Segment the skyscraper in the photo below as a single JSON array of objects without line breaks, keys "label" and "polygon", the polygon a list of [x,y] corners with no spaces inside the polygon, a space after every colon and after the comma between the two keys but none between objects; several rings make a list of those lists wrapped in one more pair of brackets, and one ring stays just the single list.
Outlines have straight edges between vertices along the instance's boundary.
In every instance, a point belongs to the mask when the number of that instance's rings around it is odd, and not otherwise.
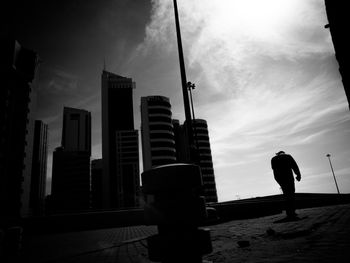
[{"label": "skyscraper", "polygon": [[29,203],[30,179],[31,166],[32,130],[32,109],[33,104],[32,91],[34,83],[35,74],[38,63],[38,57],[36,53],[23,47],[16,40],[1,39],[0,44],[1,59],[0,64],[1,79],[0,98],[0,208],[1,214],[0,219],[4,216],[7,218],[14,218],[30,214]]},{"label": "skyscraper", "polygon": [[85,210],[90,208],[90,166],[91,144],[91,113],[85,110],[64,107],[62,138],[62,146],[56,148],[53,154],[52,179],[52,190],[51,190],[53,210],[58,211],[72,211]]},{"label": "skyscraper", "polygon": [[41,215],[44,213],[45,199],[46,182],[47,168],[47,152],[48,144],[47,146],[48,136],[48,125],[39,120],[35,120],[35,124],[33,150],[32,166],[31,177],[30,200],[30,206],[32,210],[33,215]]},{"label": "skyscraper", "polygon": [[[131,78],[123,77],[103,70],[102,75],[101,91],[102,95],[102,149],[103,171],[103,204],[105,208],[118,208],[130,205],[124,202],[125,198],[134,193],[128,193],[128,189],[124,188],[123,183],[134,178],[139,178],[138,169],[127,169],[123,169],[125,159],[121,157],[120,153],[125,153],[125,148],[121,148],[124,140],[128,141],[131,145],[138,145],[138,136],[124,136],[124,134],[131,133],[135,133],[134,126],[133,103],[133,92],[134,84]],[[139,179],[133,182],[137,189],[139,186]],[[134,165],[138,165],[138,161],[135,160]]]},{"label": "skyscraper", "polygon": [[143,166],[145,171],[157,166],[176,162],[176,155],[175,140],[172,121],[171,105],[168,97],[158,96],[141,97],[141,124],[142,142]]}]

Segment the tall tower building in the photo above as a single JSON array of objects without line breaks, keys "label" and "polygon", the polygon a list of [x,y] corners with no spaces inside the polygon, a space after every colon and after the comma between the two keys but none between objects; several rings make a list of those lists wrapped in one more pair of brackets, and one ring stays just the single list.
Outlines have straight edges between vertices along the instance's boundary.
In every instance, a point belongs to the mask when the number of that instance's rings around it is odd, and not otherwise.
[{"label": "tall tower building", "polygon": [[47,173],[47,153],[48,143],[47,145],[48,137],[48,125],[39,120],[35,120],[35,124],[33,150],[32,166],[31,177],[30,202],[30,206],[32,210],[33,215],[43,215],[44,211],[45,203],[46,177]]},{"label": "tall tower building", "polygon": [[1,39],[0,44],[1,59],[0,62],[1,81],[0,96],[0,209],[1,213],[0,220],[0,229],[2,223],[7,218],[15,218],[21,216],[25,216],[30,214],[29,203],[30,179],[31,165],[32,127],[32,120],[33,92],[32,92],[38,61],[38,57],[36,53],[23,47],[16,40]]},{"label": "tall tower building", "polygon": [[176,162],[176,157],[175,140],[172,121],[171,105],[168,97],[158,96],[141,97],[141,124],[142,142],[143,166],[145,171],[157,166]]},{"label": "tall tower building", "polygon": [[[139,174],[137,166],[139,162],[135,160],[133,162],[134,169],[126,169],[124,164],[126,149],[124,145],[129,144],[133,147],[138,144],[138,138],[137,133],[134,129],[133,100],[133,91],[135,84],[132,79],[120,76],[103,70],[102,75],[101,91],[102,95],[102,146],[103,178],[102,183],[103,191],[103,203],[105,208],[117,208],[129,206],[129,203],[125,203],[128,196],[136,194],[138,190],[134,193],[130,192],[131,187],[124,188],[123,183],[133,179],[134,189],[139,189]],[[125,135],[133,132],[133,136]],[[125,139],[127,142],[123,143]]]},{"label": "tall tower building", "polygon": [[85,210],[90,208],[90,166],[91,144],[91,113],[85,110],[64,107],[64,111],[62,137],[62,146],[55,149],[53,155],[52,178],[52,187],[51,194],[52,196],[53,210],[58,211],[72,211]]}]

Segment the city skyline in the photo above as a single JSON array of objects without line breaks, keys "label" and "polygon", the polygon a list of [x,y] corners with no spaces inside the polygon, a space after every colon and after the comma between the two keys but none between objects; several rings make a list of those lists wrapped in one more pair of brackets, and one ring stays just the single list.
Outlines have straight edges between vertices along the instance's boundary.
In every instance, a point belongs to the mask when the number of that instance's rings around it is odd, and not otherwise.
[{"label": "city skyline", "polygon": [[[196,117],[206,119],[209,125],[219,201],[280,193],[274,182],[269,160],[280,149],[292,154],[300,165],[303,180],[296,185],[297,192],[336,192],[326,154],[330,153],[341,192],[350,192],[348,159],[350,155],[348,139],[350,127],[350,117],[329,32],[324,27],[327,22],[323,1],[284,1],[283,7],[278,1],[266,1],[264,5],[251,1],[216,1],[178,1],[188,79],[196,83],[197,89],[193,92]],[[172,5],[172,1],[156,1],[140,3],[133,1],[108,1],[105,5],[89,3],[82,7],[79,2],[61,5],[52,19],[47,18],[47,26],[28,28],[30,36],[20,32],[20,42],[38,52],[43,62],[40,68],[38,118],[49,124],[50,134],[49,166],[52,161],[52,151],[58,144],[60,113],[63,105],[88,109],[93,114],[92,149],[92,158],[101,158],[101,149],[99,77],[105,57],[107,70],[132,78],[139,84],[135,92],[134,105],[136,129],[140,128],[140,113],[138,109],[141,96],[159,95],[169,97],[172,102],[174,118],[184,120]],[[63,24],[75,21],[66,33],[58,22],[62,21],[61,14],[66,14],[67,20]],[[92,18],[90,8],[98,11]],[[52,7],[46,7],[49,14]],[[93,35],[93,40],[86,45]],[[82,28],[82,32],[74,36]]]}]

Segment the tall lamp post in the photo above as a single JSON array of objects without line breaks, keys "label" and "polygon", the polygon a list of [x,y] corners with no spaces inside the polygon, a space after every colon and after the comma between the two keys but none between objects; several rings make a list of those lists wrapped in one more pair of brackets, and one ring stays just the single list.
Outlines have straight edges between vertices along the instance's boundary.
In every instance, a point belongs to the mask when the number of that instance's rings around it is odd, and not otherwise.
[{"label": "tall lamp post", "polygon": [[340,194],[340,193],[336,179],[332,165],[330,157],[332,155],[328,154],[326,156],[328,157],[329,161],[333,176],[337,190],[338,194]]},{"label": "tall lamp post", "polygon": [[196,158],[196,153],[194,149],[195,147],[194,142],[194,138],[192,126],[192,122],[190,106],[189,98],[187,90],[188,88],[187,84],[188,85],[186,77],[186,73],[183,52],[181,34],[179,18],[178,14],[177,1],[173,0],[174,7],[175,21],[177,39],[179,59],[181,79],[182,89],[184,104],[185,117],[186,121],[186,125],[188,137],[188,147],[190,155],[190,162],[195,162]]}]

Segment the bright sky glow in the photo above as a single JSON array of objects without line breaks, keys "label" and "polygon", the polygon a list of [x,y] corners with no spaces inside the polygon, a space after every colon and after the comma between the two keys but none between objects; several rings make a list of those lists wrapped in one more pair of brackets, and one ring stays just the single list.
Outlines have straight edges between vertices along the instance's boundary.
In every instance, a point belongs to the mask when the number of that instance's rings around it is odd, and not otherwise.
[{"label": "bright sky glow", "polygon": [[[220,1],[199,0],[195,1],[178,1],[183,40],[187,65],[188,78],[195,82],[198,88],[195,92],[196,116],[208,120],[219,197],[221,201],[234,199],[238,196],[246,197],[280,193],[273,178],[269,160],[278,150],[283,149],[293,155],[299,164],[303,175],[303,181],[297,185],[297,190],[307,192],[335,192],[325,153],[334,152],[334,157],[345,161],[350,157],[349,144],[344,141],[350,130],[350,116],[334,57],[334,52],[329,32],[323,28],[327,21],[322,1],[305,0],[234,0]],[[172,1],[152,1],[154,6],[152,19],[147,28],[145,40],[138,48],[138,54],[154,54],[155,48],[163,54],[176,53]],[[347,175],[350,171],[346,163],[338,163],[339,175],[344,190],[350,191],[350,182]],[[174,101],[173,111],[181,110],[181,102]],[[335,139],[335,133],[341,136]]]},{"label": "bright sky glow", "polygon": [[[298,192],[336,193],[336,190],[326,154],[330,153],[341,193],[350,193],[350,116],[329,31],[323,27],[328,23],[323,0],[178,0],[178,4],[187,75],[187,80],[197,84],[193,93],[196,117],[208,120],[209,130],[219,201],[281,193],[273,178],[270,162],[276,151],[283,150],[293,155],[300,167],[303,179],[295,185]],[[46,6],[53,16],[52,21],[45,21],[47,28],[42,38],[32,45],[46,62],[41,68],[41,72],[46,71],[39,85],[39,94],[41,106],[39,117],[50,125],[50,142],[49,177],[52,163],[52,150],[60,144],[63,106],[82,108],[92,112],[92,158],[101,158],[101,113],[100,76],[105,58],[108,70],[120,75],[133,78],[136,83],[134,99],[135,128],[140,129],[140,100],[141,96],[160,95],[169,97],[172,105],[173,117],[183,121],[184,117],[173,7],[173,0],[151,0],[151,5],[145,1],[89,1],[76,6],[64,5],[59,13],[50,5]]]}]

